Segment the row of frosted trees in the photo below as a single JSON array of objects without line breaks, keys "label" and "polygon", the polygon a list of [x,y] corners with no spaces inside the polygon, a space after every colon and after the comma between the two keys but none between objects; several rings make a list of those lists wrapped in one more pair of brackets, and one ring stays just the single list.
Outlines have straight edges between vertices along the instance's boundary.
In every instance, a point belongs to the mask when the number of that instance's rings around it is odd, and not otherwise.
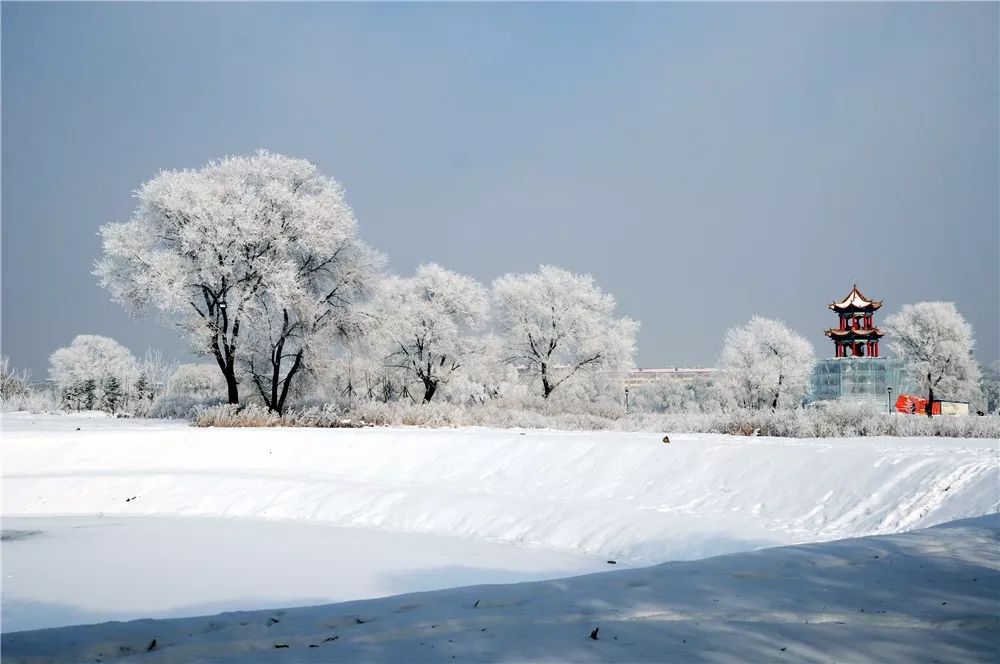
[{"label": "row of frosted trees", "polygon": [[531,384],[543,400],[570,383],[629,369],[634,353],[637,323],[615,315],[614,297],[602,292],[590,277],[546,266],[531,274],[507,274],[489,287],[433,264],[421,266],[412,278],[383,275],[384,257],[359,239],[357,222],[340,185],[307,161],[261,152],[251,156],[226,158],[197,170],[163,172],[139,188],[137,208],[129,221],[103,226],[104,252],[94,271],[115,300],[137,314],[156,312],[187,335],[194,350],[215,360],[230,404],[252,397],[280,414],[290,399],[337,384],[350,394],[378,383],[382,394],[429,402],[445,391],[455,398],[494,398],[510,383]]},{"label": "row of frosted trees", "polygon": [[[226,158],[196,170],[164,171],[136,190],[137,206],[130,220],[103,226],[103,253],[94,271],[113,299],[137,314],[153,314],[184,332],[194,351],[207,357],[214,368],[216,387],[230,404],[257,400],[279,415],[293,401],[309,398],[468,402],[499,399],[551,401],[553,396],[577,407],[611,393],[617,400],[623,372],[632,367],[638,323],[616,315],[614,297],[601,291],[591,277],[548,266],[528,274],[507,274],[488,286],[434,264],[423,265],[409,278],[384,274],[385,257],[360,240],[357,221],[340,186],[311,163],[261,151],[251,156]],[[726,333],[717,380],[691,397],[705,408],[776,409],[800,405],[808,392],[815,359],[810,343],[778,321],[756,317]],[[890,346],[929,394],[961,398],[979,389],[971,329],[950,303],[923,303],[905,307],[887,320]],[[81,337],[52,356],[51,375],[67,406],[112,409],[150,400],[164,380],[97,337]],[[80,369],[81,365],[101,367],[96,375]],[[186,371],[205,377],[206,367]]]}]

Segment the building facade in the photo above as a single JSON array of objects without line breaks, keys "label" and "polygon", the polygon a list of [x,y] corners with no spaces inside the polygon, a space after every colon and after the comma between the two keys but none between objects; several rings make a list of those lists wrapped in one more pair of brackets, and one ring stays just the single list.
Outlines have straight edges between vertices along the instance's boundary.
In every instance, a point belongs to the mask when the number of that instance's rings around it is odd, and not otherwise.
[{"label": "building facade", "polygon": [[628,371],[624,380],[624,388],[635,388],[670,381],[681,381],[699,378],[710,378],[718,371],[713,368],[638,368]]}]

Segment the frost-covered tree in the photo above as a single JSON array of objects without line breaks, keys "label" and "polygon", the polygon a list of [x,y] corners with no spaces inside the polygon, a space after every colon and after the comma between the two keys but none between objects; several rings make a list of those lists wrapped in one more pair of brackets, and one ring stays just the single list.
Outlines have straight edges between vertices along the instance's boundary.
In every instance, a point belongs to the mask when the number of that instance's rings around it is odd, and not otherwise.
[{"label": "frost-covered tree", "polygon": [[170,375],[176,367],[176,363],[164,360],[162,352],[154,349],[147,349],[143,357],[138,362],[138,368],[139,378],[135,387],[136,397],[140,400],[149,402],[166,391]]},{"label": "frost-covered tree", "polygon": [[493,333],[481,336],[478,342],[478,350],[467,358],[463,370],[448,383],[445,392],[450,401],[461,403],[484,403],[504,399],[519,399],[526,395],[525,386],[519,380],[518,373],[515,366],[504,361],[500,340]]},{"label": "frost-covered tree", "polygon": [[1000,360],[995,360],[992,365],[981,368],[981,389],[984,412],[992,414],[1000,414]]},{"label": "frost-covered tree", "polygon": [[496,330],[504,348],[504,358],[530,378],[540,380],[542,397],[547,399],[555,390],[568,381],[583,374],[605,371],[622,372],[632,367],[638,323],[628,318],[615,318],[615,299],[601,291],[590,275],[579,275],[551,266],[542,266],[536,274],[507,274],[494,282],[492,290],[496,315]]},{"label": "frost-covered tree", "polygon": [[229,402],[238,404],[240,371],[244,370],[270,410],[281,412],[291,384],[316,349],[355,329],[354,304],[364,295],[383,259],[358,239],[357,222],[338,183],[322,175],[312,163],[262,151],[250,156],[230,157],[196,170],[164,171],[137,190],[138,205],[130,221],[102,226],[104,253],[94,272],[114,299],[136,314],[155,309],[181,327],[189,336],[196,350],[213,356],[225,380]]},{"label": "frost-covered tree", "polygon": [[69,409],[80,411],[83,407],[84,399],[82,392],[82,383],[65,386],[59,390],[59,397],[63,406]]},{"label": "frost-covered tree", "polygon": [[98,384],[96,379],[92,378],[87,378],[78,384],[77,392],[79,395],[83,409],[92,410],[96,408],[98,404]]},{"label": "frost-covered tree", "polygon": [[56,350],[50,357],[49,375],[60,394],[64,395],[70,407],[91,409],[102,402],[100,389],[107,377],[114,377],[123,393],[127,394],[133,390],[139,374],[136,359],[130,351],[113,339],[97,335],[80,335],[75,337],[69,346]]},{"label": "frost-covered tree", "polygon": [[101,383],[101,409],[113,414],[117,413],[125,397],[120,381],[113,375],[109,375],[104,377]]},{"label": "frost-covered tree", "polygon": [[921,302],[906,305],[885,320],[885,326],[890,349],[902,361],[905,371],[928,395],[927,415],[932,416],[931,404],[937,398],[944,397],[954,399],[971,400],[978,395],[980,376],[979,368],[973,354],[975,341],[972,328],[951,302]]},{"label": "frost-covered tree", "polygon": [[181,364],[170,375],[166,392],[170,396],[186,396],[198,399],[209,399],[222,397],[226,395],[227,387],[225,381],[215,365],[208,364]]},{"label": "frost-covered tree", "polygon": [[710,377],[700,376],[686,379],[670,379],[635,387],[630,390],[632,406],[636,412],[674,413],[689,412],[717,412],[723,409],[724,396],[719,394],[719,388]]},{"label": "frost-covered tree", "polygon": [[430,402],[439,388],[447,383],[471,361],[473,356],[483,348],[479,333],[488,320],[489,302],[486,290],[475,280],[445,269],[435,264],[419,266],[414,277],[409,278],[389,277],[382,283],[377,301],[377,308],[381,334],[386,338],[388,351],[387,364],[403,373],[406,380],[420,383],[423,403]]},{"label": "frost-covered tree", "polygon": [[751,409],[793,407],[800,404],[810,390],[812,370],[815,364],[814,350],[811,344],[780,321],[754,316],[748,323],[728,330],[719,362],[720,370],[720,386],[729,396],[737,407]]}]

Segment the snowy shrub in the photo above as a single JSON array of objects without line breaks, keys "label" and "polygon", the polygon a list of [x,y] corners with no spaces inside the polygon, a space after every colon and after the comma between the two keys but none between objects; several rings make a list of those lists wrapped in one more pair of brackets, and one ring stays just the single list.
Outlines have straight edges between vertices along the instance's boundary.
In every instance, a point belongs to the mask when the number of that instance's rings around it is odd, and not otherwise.
[{"label": "snowy shrub", "polygon": [[222,398],[227,395],[227,386],[225,380],[218,367],[207,364],[183,364],[177,367],[170,375],[167,382],[166,393],[171,396],[185,396],[200,400]]},{"label": "snowy shrub", "polygon": [[4,401],[27,394],[30,390],[30,372],[27,370],[18,371],[11,362],[9,356],[5,355],[0,356],[0,398]]},{"label": "snowy shrub", "polygon": [[638,413],[678,413],[717,412],[723,410],[725,402],[725,396],[711,378],[699,377],[681,380],[667,380],[630,388],[630,411]]},{"label": "snowy shrub", "polygon": [[7,397],[0,398],[0,410],[7,412],[56,413],[60,411],[60,404],[49,390],[39,390],[30,388],[26,391],[17,393]]},{"label": "snowy shrub", "polygon": [[281,418],[260,406],[220,406],[198,410],[196,426],[293,426],[316,427],[382,426],[455,427],[477,426],[502,429],[549,429],[571,431],[610,431],[686,433],[700,433],[747,436],[794,437],[935,436],[987,438],[1000,438],[1000,416],[929,418],[879,412],[876,407],[848,402],[831,402],[816,407],[772,410],[733,409],[719,412],[639,413],[624,414],[621,408],[614,412],[596,413],[561,411],[548,401],[529,407],[518,407],[499,401],[480,403],[459,403],[437,402],[422,404],[405,401],[384,402],[366,399],[357,399],[347,406],[332,405],[288,408]]},{"label": "snowy shrub", "polygon": [[194,426],[201,427],[304,427],[335,428],[354,427],[363,425],[346,417],[342,409],[333,405],[305,408],[300,410],[290,407],[281,416],[261,405],[218,404],[210,407],[198,408],[194,420]]},{"label": "snowy shrub", "polygon": [[221,404],[211,407],[198,409],[194,419],[194,426],[199,427],[267,427],[280,426],[280,416],[264,407],[254,404],[247,405],[231,404]]},{"label": "snowy shrub", "polygon": [[210,408],[226,401],[220,397],[208,398],[201,398],[184,394],[173,395],[169,394],[154,399],[147,415],[152,418],[163,419],[194,419],[200,409]]},{"label": "snowy shrub", "polygon": [[287,409],[281,418],[281,426],[332,428],[340,428],[362,426],[363,424],[349,418],[343,408],[332,403],[319,406],[310,406],[296,405]]},{"label": "snowy shrub", "polygon": [[9,356],[1,356],[0,361],[0,409],[4,412],[13,412],[26,411],[34,413],[54,412],[59,410],[59,406],[50,390],[36,388],[32,384],[29,370],[17,370],[11,362]]},{"label": "snowy shrub", "polygon": [[568,430],[601,430],[612,429],[614,420],[596,415],[581,413],[571,413],[510,408],[496,403],[476,404],[449,404],[445,403],[424,405],[401,402],[383,403],[359,400],[350,410],[351,419],[360,423],[381,426],[408,426],[441,427],[478,426],[494,428],[544,428]]}]

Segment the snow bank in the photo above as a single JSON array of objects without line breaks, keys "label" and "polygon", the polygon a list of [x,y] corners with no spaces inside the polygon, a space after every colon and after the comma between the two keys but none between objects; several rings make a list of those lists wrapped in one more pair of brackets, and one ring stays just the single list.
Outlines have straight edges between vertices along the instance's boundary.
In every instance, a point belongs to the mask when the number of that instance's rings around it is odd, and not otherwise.
[{"label": "snow bank", "polygon": [[634,563],[695,558],[768,546],[899,531],[998,511],[998,440],[949,439],[769,439],[702,435],[674,436],[664,445],[659,434],[559,432],[474,429],[442,430],[402,429],[196,429],[163,422],[119,421],[100,429],[82,419],[79,431],[58,417],[60,431],[44,418],[4,418],[2,512],[22,516],[85,514],[184,515],[300,520],[509,542],[624,559]]},{"label": "snow bank", "polygon": [[161,662],[551,661],[674,662],[764,661],[813,662],[995,662],[999,639],[997,608],[1000,604],[1000,518],[996,515],[916,532],[784,548],[550,581],[464,588],[316,607],[221,614],[211,617],[106,624],[6,634],[2,642],[4,662],[124,661]]}]

